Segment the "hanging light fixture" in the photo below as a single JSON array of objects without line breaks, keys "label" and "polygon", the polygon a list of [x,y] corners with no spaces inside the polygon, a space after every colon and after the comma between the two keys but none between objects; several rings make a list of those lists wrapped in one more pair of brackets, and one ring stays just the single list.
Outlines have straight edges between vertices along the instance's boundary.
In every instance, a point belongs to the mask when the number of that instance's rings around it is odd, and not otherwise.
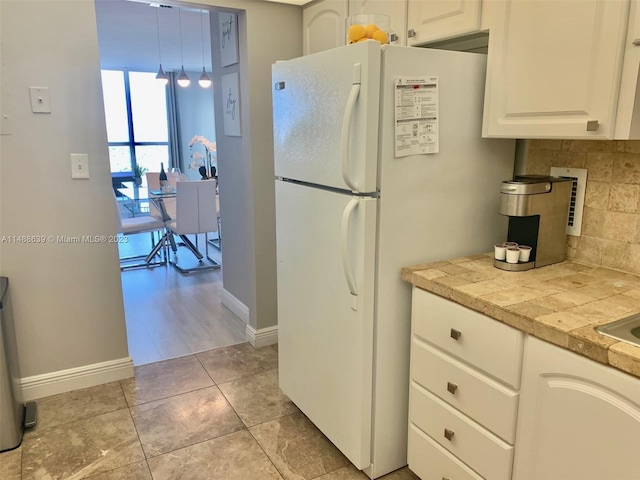
[{"label": "hanging light fixture", "polygon": [[178,77],[177,82],[179,86],[184,87],[188,87],[190,84],[190,80],[185,71],[183,66],[184,62],[183,55],[182,32],[181,14],[181,10],[179,7],[178,12],[179,10],[180,34],[180,40],[181,58],[182,62],[181,71]]},{"label": "hanging light fixture", "polygon": [[158,13],[159,7],[157,5],[156,10],[157,35],[158,43],[159,67],[159,69],[155,79],[159,80],[164,86],[168,84],[169,79],[167,75],[163,70],[161,62],[161,50],[160,41],[159,26],[159,22]]},{"label": "hanging light fixture", "polygon": [[204,44],[203,23],[203,10],[200,10],[201,15],[201,32],[202,54],[202,60],[203,66],[202,73],[198,81],[199,85],[203,88],[208,88],[211,86],[212,82],[210,78],[206,72],[204,64],[205,64]]}]

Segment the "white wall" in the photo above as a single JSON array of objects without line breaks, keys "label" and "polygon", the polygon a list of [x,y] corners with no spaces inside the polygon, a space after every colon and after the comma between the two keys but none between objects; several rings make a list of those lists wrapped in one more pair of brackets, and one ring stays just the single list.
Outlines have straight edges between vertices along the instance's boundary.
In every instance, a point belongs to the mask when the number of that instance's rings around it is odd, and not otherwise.
[{"label": "white wall", "polygon": [[[116,234],[101,89],[99,57],[93,0],[45,1],[2,0],[0,4],[1,66],[1,114],[10,117],[2,126],[0,175],[0,236],[28,235],[49,237]],[[45,243],[0,243],[0,273],[10,279],[22,378],[128,358],[117,246],[113,243],[64,244],[48,238]],[[30,86],[49,87],[52,114],[31,113],[28,90]],[[71,180],[69,153],[88,153],[91,177],[87,180]]]},{"label": "white wall", "polygon": [[180,167],[190,180],[199,180],[201,177],[197,169],[193,170],[189,169],[189,165],[192,161],[191,155],[196,152],[205,153],[205,149],[199,142],[190,149],[189,144],[194,135],[203,136],[212,142],[216,141],[214,111],[214,92],[212,87],[205,89],[200,87],[197,80],[201,76],[201,72],[187,72],[191,80],[191,84],[185,88],[175,86],[179,133],[178,131],[179,149],[182,163]]},{"label": "white wall", "polygon": [[[0,43],[1,49],[0,82],[0,114],[9,116],[9,122],[2,121],[0,176],[0,235],[106,235],[115,233],[105,124],[103,114],[96,22],[93,0],[1,0],[0,5]],[[238,240],[223,245],[224,288],[251,309],[250,325],[259,330],[276,324],[275,224],[270,69],[274,61],[301,55],[301,8],[267,2],[226,0],[215,4],[245,9],[240,26],[247,39],[241,46],[242,137],[226,137],[217,124],[219,156],[226,152],[226,180],[221,178],[223,224],[226,234]],[[128,358],[125,325],[116,245],[107,243],[85,244],[14,244],[0,243],[0,274],[10,278],[22,377],[32,377]],[[50,87],[52,114],[32,114],[28,94],[28,86]],[[89,153],[91,180],[70,180],[69,153]],[[214,5],[214,1],[202,0],[203,4]]]},{"label": "white wall", "polygon": [[[275,205],[273,155],[271,85],[271,65],[276,61],[294,58],[302,54],[302,11],[300,7],[269,2],[245,1],[207,1],[207,4],[244,10],[238,17],[240,45],[239,52],[240,60],[239,64],[221,68],[216,14],[212,16],[212,48],[216,111],[216,135],[220,181],[220,193],[223,242],[223,278],[224,288],[249,308],[249,323],[256,331],[277,325],[277,298],[275,228]],[[221,105],[220,79],[222,75],[237,71],[240,76],[240,90],[242,137],[232,137],[224,135]],[[224,240],[231,237],[231,242]]]}]

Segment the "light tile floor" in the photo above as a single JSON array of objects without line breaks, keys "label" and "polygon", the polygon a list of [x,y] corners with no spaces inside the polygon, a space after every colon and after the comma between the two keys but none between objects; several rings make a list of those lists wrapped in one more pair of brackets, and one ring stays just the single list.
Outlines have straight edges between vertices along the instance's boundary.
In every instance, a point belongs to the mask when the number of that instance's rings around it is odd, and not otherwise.
[{"label": "light tile floor", "polygon": [[[37,426],[26,432],[22,444],[18,449],[0,454],[0,476],[1,480],[64,479],[121,480],[251,480],[274,479],[299,480],[367,480],[366,476],[357,470],[279,390],[277,375],[277,346],[257,349],[243,343],[137,367],[133,378],[37,400],[39,415]],[[413,480],[417,478],[405,467],[382,478],[385,480]]]}]

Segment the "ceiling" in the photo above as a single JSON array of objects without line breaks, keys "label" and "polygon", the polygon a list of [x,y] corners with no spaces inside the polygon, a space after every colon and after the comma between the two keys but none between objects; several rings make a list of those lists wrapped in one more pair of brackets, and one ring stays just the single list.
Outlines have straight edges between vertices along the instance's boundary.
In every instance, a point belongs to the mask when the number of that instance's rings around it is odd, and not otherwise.
[{"label": "ceiling", "polygon": [[[187,71],[202,71],[204,48],[204,60],[207,71],[211,71],[209,12],[184,8],[153,7],[146,3],[132,2],[124,0],[95,0],[101,64],[103,68],[120,68],[125,67],[142,71],[157,71],[161,58],[164,71],[180,70],[182,63]],[[181,48],[180,25],[182,23],[182,53]]]},{"label": "ceiling", "polygon": [[[159,7],[158,0],[150,0],[146,3],[140,0],[95,0],[100,55],[102,68],[128,68],[143,71],[157,71],[160,61],[165,71],[179,71],[183,63],[186,70],[196,72],[202,70],[204,49],[204,64],[207,70],[211,72],[211,47],[209,21],[209,11],[183,7]],[[295,5],[304,5],[312,0],[264,0]],[[180,25],[182,25],[182,39],[180,33]]]}]

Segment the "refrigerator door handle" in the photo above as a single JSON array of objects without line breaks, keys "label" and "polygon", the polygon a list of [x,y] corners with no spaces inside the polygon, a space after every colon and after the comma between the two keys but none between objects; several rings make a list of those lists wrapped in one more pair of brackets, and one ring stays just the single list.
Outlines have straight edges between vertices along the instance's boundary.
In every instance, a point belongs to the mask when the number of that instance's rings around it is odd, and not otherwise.
[{"label": "refrigerator door handle", "polygon": [[343,118],[341,134],[341,146],[342,168],[342,173],[343,179],[346,184],[354,193],[358,193],[358,188],[350,177],[349,166],[349,143],[350,137],[349,133],[355,104],[360,92],[360,85],[357,73],[358,74],[360,70],[360,64],[356,64],[354,67],[354,74],[357,78],[353,80],[359,82],[352,85],[346,104]]},{"label": "refrigerator door handle", "polygon": [[359,206],[360,200],[355,198],[348,203],[343,212],[341,230],[342,256],[344,274],[351,294],[353,298],[352,307],[353,311],[357,311],[357,296],[358,296],[356,283],[351,265],[349,252],[350,250],[350,227],[352,215],[355,209]]}]

